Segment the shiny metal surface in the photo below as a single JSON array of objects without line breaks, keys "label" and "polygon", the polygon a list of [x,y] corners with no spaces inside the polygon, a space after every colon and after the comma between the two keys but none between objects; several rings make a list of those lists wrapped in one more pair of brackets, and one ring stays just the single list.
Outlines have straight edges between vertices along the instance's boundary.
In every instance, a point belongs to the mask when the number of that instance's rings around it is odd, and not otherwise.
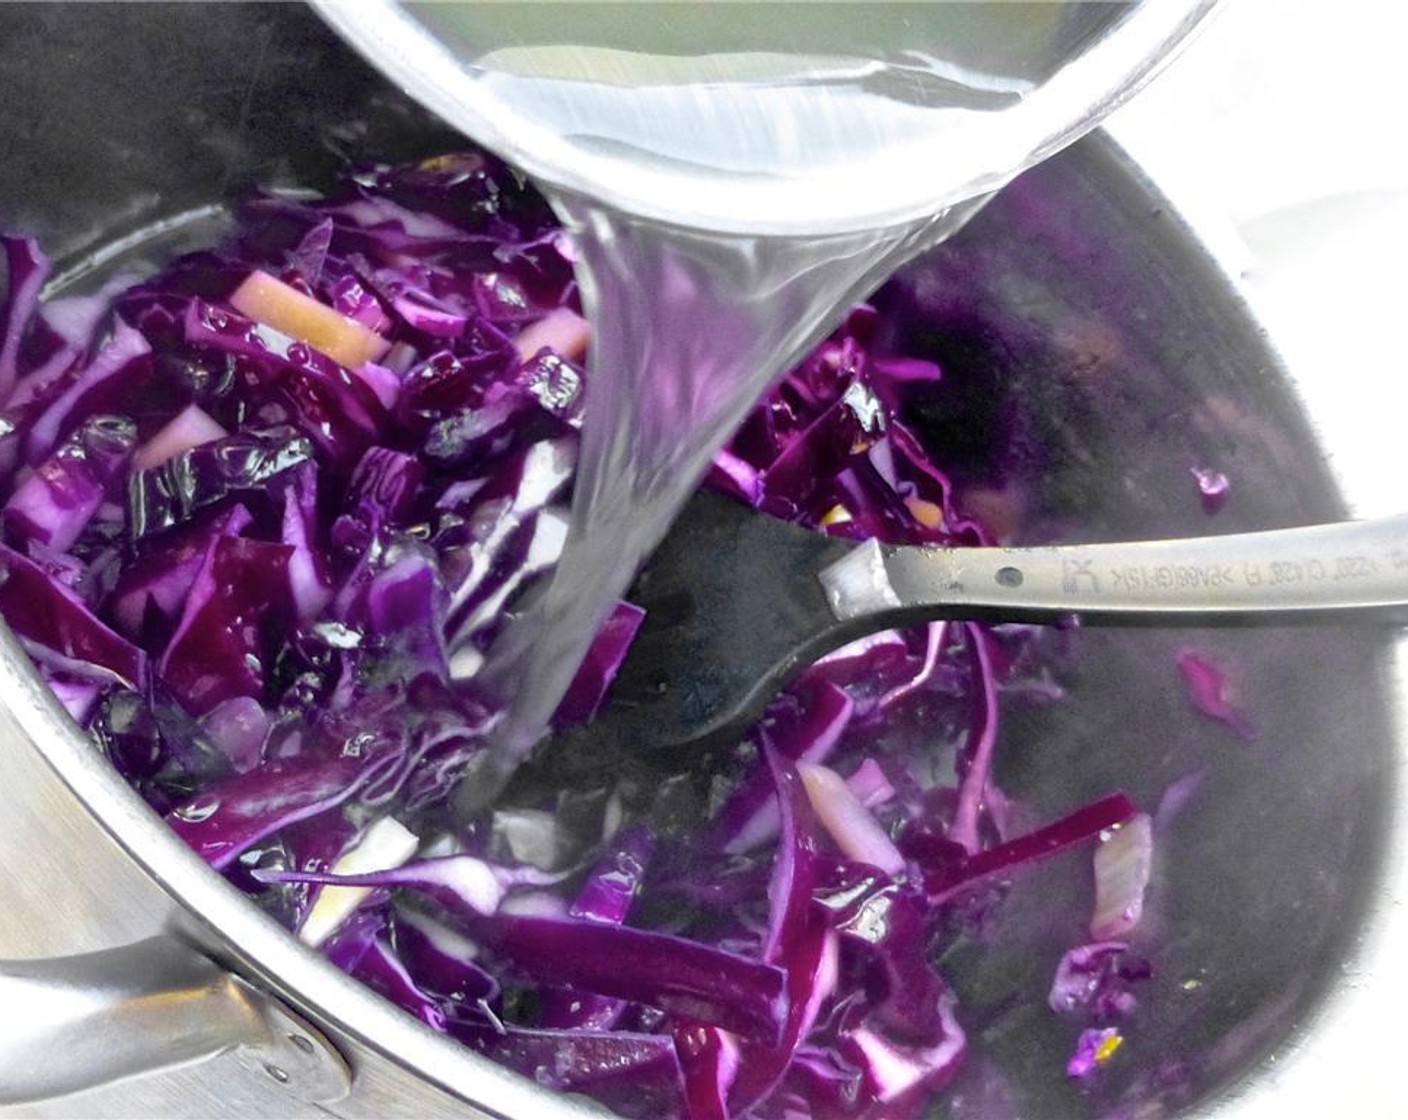
[{"label": "shiny metal surface", "polygon": [[351,1076],[340,1057],[319,1033],[262,993],[173,937],[156,936],[128,946],[60,958],[0,962],[0,997],[6,1012],[0,1019],[0,1104],[19,1104],[61,1096],[230,1053],[245,1067],[268,1076],[298,1101],[330,1104],[347,1096]]},{"label": "shiny metal surface", "polygon": [[1408,516],[1188,539],[1051,546],[1039,548],[923,549],[866,543],[819,574],[836,621],[894,612],[953,616],[966,607],[993,608],[1025,618],[1080,612],[1105,618],[1277,613],[1369,609],[1408,605]]},{"label": "shiny metal surface", "polygon": [[[1162,963],[1139,1044],[1094,1098],[1075,1093],[1058,1073],[1066,1040],[1038,1015],[983,1039],[951,1115],[993,1116],[976,1083],[996,1068],[1013,1112],[1051,1120],[1131,1109],[1142,1115],[1295,1115],[1293,1070],[1326,1070],[1318,1056],[1377,1026],[1362,1014],[1394,975],[1384,931],[1402,928],[1401,740],[1392,641],[1383,635],[1216,632],[1175,637],[1144,632],[1085,634],[1075,703],[1011,720],[1010,787],[1046,810],[1120,783],[1151,803],[1169,781],[1204,766],[1211,776],[1168,842],[1150,908]],[[1285,375],[1230,282],[1154,189],[1111,145],[1095,137],[1013,184],[953,245],[911,269],[907,290],[941,286],[939,333],[956,345],[940,356],[955,385],[981,368],[1005,404],[1021,404],[1025,524],[1045,541],[1207,532],[1206,517],[1189,498],[1187,468],[1215,459],[1235,468],[1238,492],[1214,527],[1230,532],[1341,518],[1348,512]],[[0,959],[44,959],[105,950],[171,932],[314,1025],[349,1063],[352,1092],[334,1106],[308,1106],[233,1055],[39,1104],[0,1108],[5,1117],[498,1117],[539,1120],[600,1114],[587,1104],[555,1097],[437,1036],[334,970],[257,910],[174,839],[72,726],[6,634],[0,644],[0,863]],[[295,6],[175,6],[0,6],[0,226],[34,233],[68,262],[158,218],[231,197],[256,181],[318,182],[344,153],[401,158],[454,143]],[[1174,648],[1191,640],[1233,668],[1261,737],[1241,744],[1191,717],[1167,667]],[[963,982],[1045,982],[1024,954],[999,954]],[[1062,934],[1014,895],[1014,918],[1059,938]],[[1393,1068],[1379,1064],[1386,1110],[1398,1097]],[[959,480],[994,503],[992,479]],[[1042,897],[1070,887],[1057,872]]]},{"label": "shiny metal surface", "polygon": [[1201,625],[1393,625],[1408,616],[1408,516],[1245,533],[1137,541],[1006,547],[920,548],[826,536],[756,512],[733,498],[703,490],[696,494],[628,593],[646,616],[613,685],[614,704],[588,726],[557,735],[543,748],[532,773],[519,776],[519,790],[547,775],[559,783],[567,772],[588,781],[607,756],[625,768],[729,748],[742,738],[781,688],[815,660],[862,636],[898,626],[944,619],[1008,623],[1065,623],[1078,612],[1082,626],[1158,625],[1173,630]]}]

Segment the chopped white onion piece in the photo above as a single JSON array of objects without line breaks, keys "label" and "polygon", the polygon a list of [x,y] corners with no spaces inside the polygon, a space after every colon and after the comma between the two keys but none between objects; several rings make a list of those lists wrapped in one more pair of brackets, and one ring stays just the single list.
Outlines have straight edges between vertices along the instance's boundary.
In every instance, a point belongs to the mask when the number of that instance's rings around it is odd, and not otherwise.
[{"label": "chopped white onion piece", "polygon": [[527,917],[564,918],[568,916],[568,903],[556,895],[546,891],[532,891],[514,895],[504,899],[498,910],[505,915]]},{"label": "chopped white onion piece", "polygon": [[1144,896],[1149,880],[1152,861],[1152,823],[1149,814],[1139,813],[1115,829],[1097,848],[1094,855],[1096,898],[1089,932],[1097,941],[1122,937],[1137,925],[1142,913]]},{"label": "chopped white onion piece", "polygon": [[479,946],[460,932],[413,908],[407,908],[398,912],[397,921],[417,929],[432,945],[439,952],[452,959],[467,961],[475,960],[480,954]]},{"label": "chopped white onion piece", "polygon": [[878,823],[838,774],[829,768],[818,764],[801,761],[796,765],[809,800],[820,822],[841,850],[849,857],[872,865],[892,875],[900,873],[905,867],[904,858]]},{"label": "chopped white onion piece", "polygon": [[237,311],[313,348],[348,369],[355,369],[384,355],[390,344],[376,332],[264,272],[256,270],[247,277],[229,298],[230,305]]},{"label": "chopped white onion piece", "polygon": [[136,450],[133,457],[133,467],[140,470],[155,467],[183,452],[227,436],[228,432],[199,406],[191,404],[181,411]]},{"label": "chopped white onion piece", "polygon": [[585,356],[591,335],[589,323],[582,317],[565,308],[557,308],[527,327],[514,338],[514,345],[523,361],[528,361],[546,346],[567,360],[578,361]]},{"label": "chopped white onion piece", "polygon": [[[417,852],[420,839],[392,817],[383,817],[368,828],[357,845],[340,856],[330,869],[334,875],[363,875],[392,869],[405,863]],[[372,888],[352,886],[322,886],[299,931],[299,937],[308,945],[319,946],[351,915],[371,892]]]}]

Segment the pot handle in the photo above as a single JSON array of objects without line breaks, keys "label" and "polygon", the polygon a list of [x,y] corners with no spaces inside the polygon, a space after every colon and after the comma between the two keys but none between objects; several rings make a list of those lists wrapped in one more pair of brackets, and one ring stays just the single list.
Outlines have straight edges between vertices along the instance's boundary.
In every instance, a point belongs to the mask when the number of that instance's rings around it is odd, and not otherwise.
[{"label": "pot handle", "polygon": [[272,997],[261,992],[173,936],[160,935],[127,946],[65,958],[0,961],[0,1106],[30,1103],[231,1053],[258,1076],[273,1080],[301,1101],[322,1104],[345,1098],[350,1088],[350,1073],[341,1056],[322,1035]]}]

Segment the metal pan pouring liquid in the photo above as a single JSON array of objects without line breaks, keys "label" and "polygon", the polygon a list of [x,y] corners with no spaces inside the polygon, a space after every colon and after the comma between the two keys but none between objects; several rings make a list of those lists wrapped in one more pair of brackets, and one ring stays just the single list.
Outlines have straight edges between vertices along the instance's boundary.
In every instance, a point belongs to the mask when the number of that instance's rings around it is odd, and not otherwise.
[{"label": "metal pan pouring liquid", "polygon": [[[1276,1058],[1294,1046],[1313,1056],[1324,1007],[1350,1030],[1355,996],[1345,979],[1385,917],[1384,872],[1395,837],[1397,758],[1389,632],[1371,627],[1092,628],[1061,633],[1051,662],[1066,698],[1006,697],[996,784],[1041,823],[1119,789],[1164,821],[1140,932],[1154,964],[1118,1053],[1087,1083],[1065,1076],[1075,1030],[1045,1005],[1054,963],[1082,935],[1089,911],[1089,858],[1061,858],[1025,872],[1002,906],[991,943],[958,943],[942,961],[969,1034],[969,1058],[932,1106],[935,1117],[1232,1115],[1276,1096]],[[913,262],[873,300],[891,345],[937,363],[945,377],[911,416],[925,442],[946,447],[955,500],[985,514],[1012,544],[1076,543],[1243,532],[1339,520],[1350,514],[1281,366],[1225,275],[1150,183],[1109,143],[1095,136],[1013,182],[951,242]],[[5,1116],[584,1116],[600,1112],[590,1101],[544,1088],[434,1032],[334,968],[189,851],[97,753],[48,692],[17,640],[7,633],[0,670],[0,847],[7,869],[0,920],[1,984],[26,993],[26,1022],[0,1002],[0,1038],[25,1060],[0,1067]],[[233,203],[255,186],[324,187],[345,161],[423,159],[461,144],[362,65],[303,10],[247,5],[163,10],[107,7],[5,10],[0,60],[9,159],[0,162],[0,226],[40,238],[63,271],[135,236],[137,252],[165,256],[201,244],[207,232],[169,219]],[[1223,668],[1245,735],[1197,710],[1177,666],[1189,657]],[[1210,517],[1190,472],[1215,466],[1234,482],[1227,505]],[[105,1069],[75,1043],[115,1028],[126,1038],[121,1060]],[[95,1011],[78,1025],[44,1017],[76,990]],[[202,1007],[191,1017],[132,1014],[132,1008]]]}]

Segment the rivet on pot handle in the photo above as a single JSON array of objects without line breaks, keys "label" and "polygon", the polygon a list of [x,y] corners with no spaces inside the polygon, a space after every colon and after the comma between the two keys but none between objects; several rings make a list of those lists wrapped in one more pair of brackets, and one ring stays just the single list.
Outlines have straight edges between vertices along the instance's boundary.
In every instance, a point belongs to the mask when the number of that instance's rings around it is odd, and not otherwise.
[{"label": "rivet on pot handle", "polygon": [[350,1087],[349,1068],[324,1037],[285,1007],[172,936],[157,936],[128,946],[65,958],[0,961],[0,1106],[41,1101],[131,1077],[198,1062],[231,1052],[253,1075],[276,1082],[291,1095],[306,1102],[327,1103],[346,1097]]}]

